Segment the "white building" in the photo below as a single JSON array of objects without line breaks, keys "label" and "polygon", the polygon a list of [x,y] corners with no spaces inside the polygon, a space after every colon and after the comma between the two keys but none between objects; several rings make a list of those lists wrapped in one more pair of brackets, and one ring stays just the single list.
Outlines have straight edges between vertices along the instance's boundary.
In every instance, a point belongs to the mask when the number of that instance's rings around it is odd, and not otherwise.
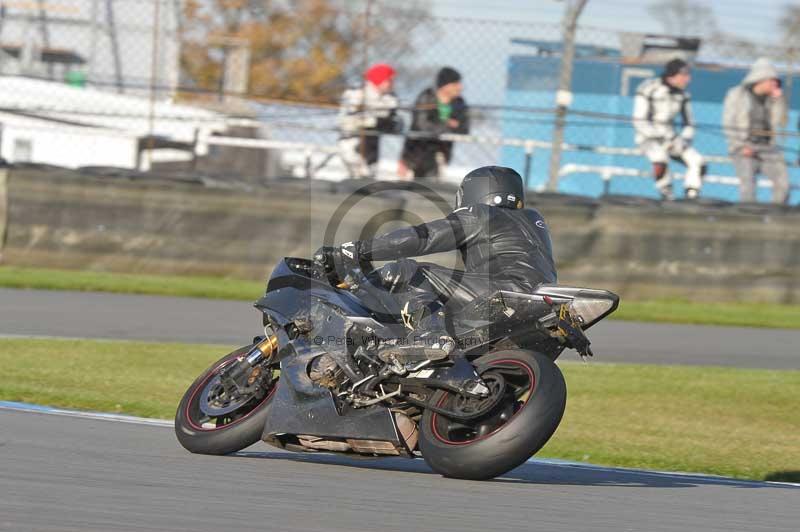
[{"label": "white building", "polygon": [[133,169],[137,167],[139,138],[133,134],[96,127],[72,124],[12,113],[0,112],[0,157],[12,163],[32,163],[47,164],[71,168],[77,168],[83,166],[110,166]]},{"label": "white building", "polygon": [[12,76],[0,76],[0,156],[12,163],[28,162],[50,164],[72,168],[98,165],[147,170],[151,162],[188,160],[195,153],[200,156],[207,154],[207,140],[210,135],[227,132],[227,121],[224,115],[196,107],[165,102],[154,102],[144,97],[115,94],[95,89],[74,87],[55,82]]},{"label": "white building", "polygon": [[141,93],[149,91],[152,80],[162,95],[172,95],[179,81],[180,38],[179,23],[184,0],[2,0],[0,10],[0,74],[19,75],[62,81],[69,75],[79,84],[83,80],[91,86],[120,93]]}]

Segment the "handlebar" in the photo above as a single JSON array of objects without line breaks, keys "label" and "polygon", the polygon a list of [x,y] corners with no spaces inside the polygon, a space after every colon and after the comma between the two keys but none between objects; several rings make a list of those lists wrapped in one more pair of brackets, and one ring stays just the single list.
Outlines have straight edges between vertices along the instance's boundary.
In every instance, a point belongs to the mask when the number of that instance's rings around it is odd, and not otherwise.
[{"label": "handlebar", "polygon": [[331,285],[339,289],[347,289],[354,285],[358,285],[369,282],[364,271],[369,272],[374,270],[371,261],[362,260],[358,267],[350,268],[343,272],[339,271],[334,264],[326,264],[323,257],[314,256],[312,260],[315,265],[321,268]]}]

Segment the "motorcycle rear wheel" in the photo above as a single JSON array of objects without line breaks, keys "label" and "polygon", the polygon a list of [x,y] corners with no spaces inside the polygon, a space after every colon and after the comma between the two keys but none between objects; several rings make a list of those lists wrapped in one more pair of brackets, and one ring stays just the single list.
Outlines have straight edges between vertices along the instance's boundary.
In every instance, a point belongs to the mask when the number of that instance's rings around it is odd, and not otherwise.
[{"label": "motorcycle rear wheel", "polygon": [[264,390],[262,397],[254,397],[245,401],[233,411],[217,417],[212,417],[204,413],[200,407],[200,401],[208,398],[208,389],[223,369],[251,350],[252,346],[245,346],[225,355],[195,380],[185,393],[177,409],[174,426],[177,439],[183,447],[193,453],[217,455],[229,454],[248,447],[260,440],[266,419],[268,405],[278,385],[277,379],[272,384],[270,389]]},{"label": "motorcycle rear wheel", "polygon": [[[482,356],[473,363],[480,375],[499,373],[505,382],[504,397],[497,406],[479,419],[466,423],[457,422],[426,409],[420,424],[420,449],[425,460],[433,470],[447,477],[474,480],[487,480],[503,474],[522,464],[546,444],[560,423],[565,408],[567,391],[562,373],[552,360],[540,353],[518,350],[509,350]],[[432,400],[437,406],[449,409],[457,404],[456,396],[450,392],[437,391]]]}]

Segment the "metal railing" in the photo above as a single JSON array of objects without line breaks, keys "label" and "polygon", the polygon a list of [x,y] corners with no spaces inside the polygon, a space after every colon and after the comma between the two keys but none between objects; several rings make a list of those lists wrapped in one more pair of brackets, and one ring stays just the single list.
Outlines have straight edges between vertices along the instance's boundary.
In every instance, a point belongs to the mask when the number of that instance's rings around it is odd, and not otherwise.
[{"label": "metal railing", "polygon": [[[340,151],[336,145],[220,136],[210,136],[203,141],[210,145],[231,146],[248,148],[297,151],[303,152],[305,163],[305,177],[310,179],[314,177],[314,172],[320,170],[339,155]],[[525,181],[526,188],[530,188],[530,180],[534,157],[537,150],[550,150],[554,146],[550,142],[533,139],[497,137],[474,135],[444,134],[435,138],[448,141],[503,147],[515,147],[524,149],[525,159],[522,175]],[[580,173],[597,173],[603,181],[603,194],[610,194],[611,179],[616,176],[640,177],[644,179],[652,179],[652,175],[647,171],[636,168],[610,165],[599,165],[568,163],[561,166],[559,177]],[[614,155],[644,158],[643,152],[637,148],[616,147],[597,145],[563,143],[561,147],[564,152],[586,152],[602,155]],[[715,175],[705,175],[704,182],[737,186],[741,183],[737,176]],[[732,159],[726,155],[704,155],[704,161],[721,164],[732,164]],[[323,154],[327,157],[315,167],[310,160],[314,154]],[[771,189],[773,185],[770,179],[759,179],[757,185]],[[404,135],[411,138],[432,138],[428,135],[410,132]],[[682,180],[684,174],[672,172],[673,179]],[[787,166],[798,166],[798,162],[787,162]],[[799,185],[792,185],[792,189],[800,189]],[[387,135],[403,136],[394,134],[382,134]]]},{"label": "metal railing", "polygon": [[[611,194],[611,181],[613,177],[618,176],[640,177],[650,179],[652,179],[652,175],[648,172],[643,170],[627,167],[613,166],[589,165],[570,163],[561,166],[558,175],[559,178],[574,174],[598,173],[603,181],[603,195],[607,195]],[[703,182],[736,186],[740,186],[740,180],[738,177],[709,174],[703,177]],[[761,187],[770,188],[774,186],[771,180],[762,178],[757,180],[757,185]],[[672,179],[680,181],[684,179],[684,175],[673,171],[670,175]],[[790,190],[800,189],[800,186],[795,185],[791,185]]]}]

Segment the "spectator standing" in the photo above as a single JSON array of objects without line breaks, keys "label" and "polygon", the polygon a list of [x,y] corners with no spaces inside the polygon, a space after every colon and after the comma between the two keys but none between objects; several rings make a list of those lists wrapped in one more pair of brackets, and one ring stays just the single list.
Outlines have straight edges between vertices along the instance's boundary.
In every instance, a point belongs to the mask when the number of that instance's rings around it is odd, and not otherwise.
[{"label": "spectator standing", "polygon": [[395,70],[388,64],[380,63],[369,68],[364,75],[365,81],[362,87],[347,89],[342,95],[338,118],[341,135],[338,144],[341,156],[352,177],[363,178],[374,177],[376,165],[379,159],[379,151],[380,133],[401,132],[402,123],[397,115],[398,100],[392,91],[395,74]]},{"label": "spectator standing", "polygon": [[723,125],[729,149],[740,184],[740,201],[749,202],[756,201],[756,177],[760,172],[771,179],[773,186],[772,199],[774,203],[783,204],[787,202],[789,194],[789,184],[787,167],[782,150],[775,143],[775,133],[781,127],[785,113],[785,105],[777,71],[767,58],[760,58],[755,62],[742,82],[729,90],[724,100]]},{"label": "spectator standing", "polygon": [[399,174],[403,177],[408,177],[411,173],[415,179],[438,177],[441,173],[441,167],[449,163],[452,157],[453,143],[435,138],[444,133],[468,134],[469,130],[468,106],[462,96],[463,86],[460,72],[450,67],[444,67],[437,73],[435,88],[431,87],[421,91],[414,104],[411,132],[425,133],[430,138],[407,138],[404,144],[401,157]]},{"label": "spectator standing", "polygon": [[[698,196],[706,169],[702,155],[691,145],[694,134],[694,128],[690,96],[686,89],[691,79],[691,74],[688,64],[681,59],[673,59],[666,64],[661,77],[648,79],[639,84],[634,101],[633,117],[636,134],[635,140],[651,163],[657,188],[664,199],[673,199],[672,180],[667,170],[669,158],[683,163],[687,168],[684,180],[686,198],[694,199]],[[682,124],[680,134],[675,131],[674,123],[680,114]]]}]

